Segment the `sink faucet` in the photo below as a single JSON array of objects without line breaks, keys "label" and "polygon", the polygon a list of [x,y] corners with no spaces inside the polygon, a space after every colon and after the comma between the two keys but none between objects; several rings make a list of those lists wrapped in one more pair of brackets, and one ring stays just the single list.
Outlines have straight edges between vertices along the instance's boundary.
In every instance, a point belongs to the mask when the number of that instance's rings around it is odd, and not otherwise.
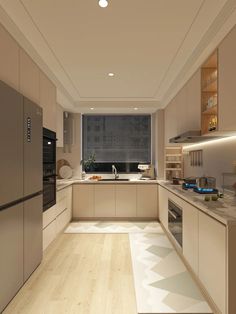
[{"label": "sink faucet", "polygon": [[117,178],[118,180],[119,176],[117,170],[115,166],[116,165],[112,165],[112,172],[114,175],[116,180]]}]

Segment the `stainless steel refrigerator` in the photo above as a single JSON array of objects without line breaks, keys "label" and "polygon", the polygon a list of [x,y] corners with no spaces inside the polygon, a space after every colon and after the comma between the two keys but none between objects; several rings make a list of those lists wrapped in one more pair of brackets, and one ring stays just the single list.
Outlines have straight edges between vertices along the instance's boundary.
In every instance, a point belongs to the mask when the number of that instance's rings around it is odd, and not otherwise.
[{"label": "stainless steel refrigerator", "polygon": [[42,259],[42,152],[42,109],[37,105],[6,84],[0,81],[0,312],[1,312],[40,263]]}]

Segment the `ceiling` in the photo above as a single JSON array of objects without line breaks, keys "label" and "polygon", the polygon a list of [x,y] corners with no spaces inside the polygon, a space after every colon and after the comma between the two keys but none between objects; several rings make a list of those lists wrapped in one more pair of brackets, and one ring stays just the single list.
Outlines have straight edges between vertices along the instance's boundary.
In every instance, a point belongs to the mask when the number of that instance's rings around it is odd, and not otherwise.
[{"label": "ceiling", "polygon": [[[153,112],[161,105],[163,100],[168,94],[173,83],[181,72],[187,61],[196,50],[200,42],[228,1],[222,0],[110,0],[107,8],[103,9],[98,6],[98,0],[0,0],[1,6],[43,61],[53,77],[61,93],[65,95],[76,111],[86,112],[91,107],[104,112],[126,111],[133,110],[134,106],[141,111]],[[108,72],[113,72],[115,76],[109,77]]]}]

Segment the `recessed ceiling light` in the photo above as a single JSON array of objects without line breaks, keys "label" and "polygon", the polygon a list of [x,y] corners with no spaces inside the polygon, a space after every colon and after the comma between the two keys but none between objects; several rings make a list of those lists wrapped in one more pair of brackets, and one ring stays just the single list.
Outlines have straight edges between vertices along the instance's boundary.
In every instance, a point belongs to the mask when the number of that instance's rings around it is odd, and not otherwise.
[{"label": "recessed ceiling light", "polygon": [[134,110],[138,110],[137,106],[136,108],[135,106]]},{"label": "recessed ceiling light", "polygon": [[108,74],[109,77],[113,77],[115,74],[111,72],[109,73]]},{"label": "recessed ceiling light", "polygon": [[103,8],[106,8],[108,5],[108,1],[106,0],[99,0],[99,6]]},{"label": "recessed ceiling light", "polygon": [[92,108],[91,106],[90,110],[94,110],[93,106]]}]

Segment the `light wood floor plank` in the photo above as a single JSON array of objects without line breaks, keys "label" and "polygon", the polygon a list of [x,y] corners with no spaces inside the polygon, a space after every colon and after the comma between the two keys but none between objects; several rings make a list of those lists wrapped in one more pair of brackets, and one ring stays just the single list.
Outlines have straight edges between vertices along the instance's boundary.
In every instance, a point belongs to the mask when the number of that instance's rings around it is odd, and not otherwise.
[{"label": "light wood floor plank", "polygon": [[62,234],[47,250],[43,262],[13,300],[3,313],[8,314],[18,313],[25,314],[62,314],[66,313],[83,314],[137,314],[130,252],[128,234]]}]

